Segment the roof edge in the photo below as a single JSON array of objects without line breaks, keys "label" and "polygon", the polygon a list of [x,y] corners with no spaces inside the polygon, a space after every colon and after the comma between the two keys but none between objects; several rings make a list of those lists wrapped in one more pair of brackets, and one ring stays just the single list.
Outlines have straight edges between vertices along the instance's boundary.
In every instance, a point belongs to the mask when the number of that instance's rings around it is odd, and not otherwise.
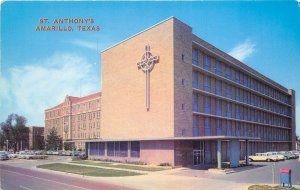
[{"label": "roof edge", "polygon": [[152,28],[153,28],[171,19],[176,18],[175,16],[172,16],[155,24],[143,30],[142,31],[135,34],[115,44],[114,44],[111,46],[101,51],[101,53],[102,53],[116,46],[117,46],[122,43],[129,40],[130,39],[136,36],[149,30]]}]

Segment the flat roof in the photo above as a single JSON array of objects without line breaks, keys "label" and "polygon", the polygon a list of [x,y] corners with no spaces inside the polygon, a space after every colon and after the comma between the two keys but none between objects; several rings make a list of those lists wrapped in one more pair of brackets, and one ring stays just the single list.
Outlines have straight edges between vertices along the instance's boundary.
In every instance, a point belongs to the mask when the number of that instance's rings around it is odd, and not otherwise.
[{"label": "flat roof", "polygon": [[65,142],[103,142],[122,141],[158,141],[177,140],[235,140],[233,139],[240,140],[260,140],[260,138],[254,137],[236,136],[198,136],[196,137],[178,137],[152,138],[140,138],[116,139],[105,139],[101,138],[89,139],[75,139]]}]

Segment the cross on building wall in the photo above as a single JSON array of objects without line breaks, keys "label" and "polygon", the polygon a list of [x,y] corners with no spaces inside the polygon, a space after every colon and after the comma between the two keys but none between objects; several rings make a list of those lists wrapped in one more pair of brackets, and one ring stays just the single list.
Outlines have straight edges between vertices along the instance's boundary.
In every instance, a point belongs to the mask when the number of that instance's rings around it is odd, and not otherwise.
[{"label": "cross on building wall", "polygon": [[153,56],[150,51],[150,47],[151,46],[147,45],[145,47],[145,52],[142,57],[141,62],[138,62],[137,64],[138,70],[142,70],[145,74],[145,81],[146,91],[145,89],[146,97],[146,110],[149,111],[150,109],[150,73],[153,69],[155,64],[159,62],[159,56]]}]

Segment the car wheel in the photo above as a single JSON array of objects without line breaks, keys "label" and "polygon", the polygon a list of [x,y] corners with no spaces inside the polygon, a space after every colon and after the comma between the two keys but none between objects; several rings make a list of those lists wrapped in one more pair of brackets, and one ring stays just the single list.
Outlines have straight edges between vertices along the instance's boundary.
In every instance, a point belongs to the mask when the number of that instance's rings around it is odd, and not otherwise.
[{"label": "car wheel", "polygon": [[253,162],[253,159],[249,158],[249,161]]},{"label": "car wheel", "polygon": [[272,160],[268,159],[265,161],[269,162]]}]

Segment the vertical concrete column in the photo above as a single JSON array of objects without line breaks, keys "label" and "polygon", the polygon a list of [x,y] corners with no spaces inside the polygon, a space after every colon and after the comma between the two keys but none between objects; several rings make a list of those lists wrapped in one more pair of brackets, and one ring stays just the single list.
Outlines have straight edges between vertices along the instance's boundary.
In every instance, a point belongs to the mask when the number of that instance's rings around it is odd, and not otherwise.
[{"label": "vertical concrete column", "polygon": [[291,134],[290,134],[291,136],[289,140],[293,141],[292,142],[292,145],[291,143],[289,148],[292,150],[295,150],[296,146],[296,139],[297,141],[296,136],[296,104],[295,95],[295,91],[291,89],[289,89],[288,92],[291,96],[290,103],[292,107],[291,111],[291,115],[292,119],[291,120]]},{"label": "vertical concrete column", "polygon": [[234,139],[230,141],[230,167],[237,167],[239,165],[240,155],[240,144],[239,140],[235,139]]},{"label": "vertical concrete column", "polygon": [[127,153],[128,151],[128,156],[126,157],[130,157],[131,150],[130,152],[131,148],[131,142],[130,141],[126,142],[128,143],[128,148]]},{"label": "vertical concrete column", "polygon": [[245,140],[245,157],[246,165],[249,165],[249,159],[248,146],[248,140]]},{"label": "vertical concrete column", "polygon": [[103,142],[105,143],[105,151],[104,156],[107,156],[107,142]]},{"label": "vertical concrete column", "polygon": [[221,149],[221,141],[219,138],[217,141],[217,158],[218,168],[221,169],[222,168],[222,164],[221,153],[222,152]]}]

